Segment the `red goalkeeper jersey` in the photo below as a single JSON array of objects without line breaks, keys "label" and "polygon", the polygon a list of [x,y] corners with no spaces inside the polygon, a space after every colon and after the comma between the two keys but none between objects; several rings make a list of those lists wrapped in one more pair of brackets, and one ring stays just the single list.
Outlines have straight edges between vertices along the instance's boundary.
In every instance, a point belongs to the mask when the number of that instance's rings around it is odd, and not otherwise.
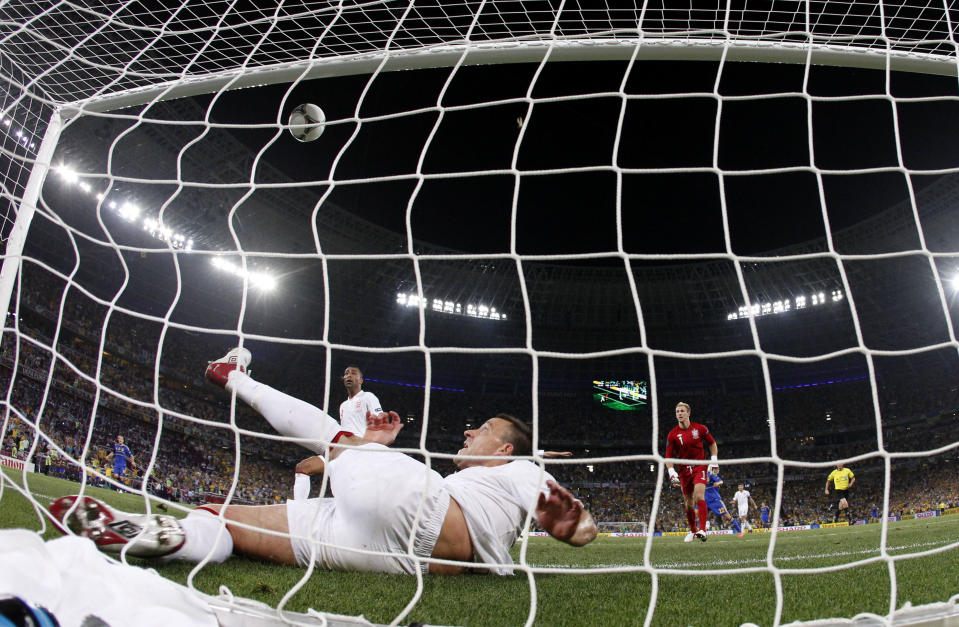
[{"label": "red goalkeeper jersey", "polygon": [[[715,440],[705,425],[699,423],[691,422],[687,429],[682,429],[677,425],[668,433],[665,457],[670,458],[706,460],[705,446],[712,444]],[[692,472],[693,465],[677,464],[677,471],[682,472]]]}]

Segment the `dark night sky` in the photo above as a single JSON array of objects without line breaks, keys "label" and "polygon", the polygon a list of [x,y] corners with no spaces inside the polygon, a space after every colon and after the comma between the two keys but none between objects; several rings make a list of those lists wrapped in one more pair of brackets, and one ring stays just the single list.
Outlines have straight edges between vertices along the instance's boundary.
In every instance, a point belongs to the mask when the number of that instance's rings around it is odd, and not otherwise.
[{"label": "dark night sky", "polygon": [[[516,188],[516,250],[522,254],[612,253],[617,249],[617,201],[620,197],[623,245],[628,254],[726,253],[722,201],[726,208],[733,253],[757,256],[786,245],[809,244],[826,249],[818,179],[809,164],[819,167],[829,220],[834,233],[908,199],[906,177],[898,171],[892,113],[884,72],[820,67],[811,67],[805,99],[803,66],[779,64],[728,63],[717,86],[723,102],[713,95],[719,64],[706,62],[643,62],[635,65],[625,84],[625,94],[652,97],[627,101],[617,153],[614,149],[622,100],[616,94],[569,100],[547,99],[618,91],[628,64],[621,62],[561,63],[545,65],[532,90],[532,114],[526,101],[502,102],[525,97],[537,68],[536,64],[462,67],[454,75],[440,104],[452,108],[485,102],[488,106],[446,111],[423,161],[422,172],[447,177],[426,179],[418,190],[414,172],[439,115],[433,108],[451,72],[448,68],[335,78],[255,88],[198,97],[197,123],[207,114],[216,125],[271,124],[304,101],[321,105],[330,123],[315,142],[301,143],[275,129],[227,128],[210,132],[233,134],[248,150],[233,172],[202,169],[217,144],[201,142],[187,149],[200,157],[200,170],[181,172],[184,181],[248,180],[253,158],[268,144],[260,159],[283,172],[276,182],[264,167],[256,171],[257,183],[300,181],[319,196],[331,171],[339,182],[329,199],[345,210],[397,234],[396,242],[405,242],[407,206],[415,193],[410,219],[414,240],[476,255],[508,253]],[[959,102],[947,101],[897,103],[904,166],[911,169],[959,168]],[[110,155],[115,173],[136,161],[146,177],[175,178],[176,153],[191,139],[187,132],[146,168],[141,167],[157,150],[149,135],[134,133],[109,146],[129,120],[103,133],[89,127],[109,121],[92,117],[65,131],[62,147],[66,157],[81,156],[102,172]],[[188,187],[184,194],[197,197],[176,218],[197,232],[213,228],[229,242],[224,216],[246,190],[238,188],[206,200],[204,187]],[[302,205],[300,223],[274,219],[274,207],[262,206],[269,216],[255,225],[263,250],[284,254],[293,238],[313,244],[308,232],[311,204]],[[897,99],[956,94],[954,78],[893,74],[890,91]],[[48,184],[44,199],[56,207],[69,202],[57,186]],[[517,159],[518,179],[510,169],[519,134],[518,117],[528,121]],[[167,117],[173,109],[162,103],[141,113],[146,119]],[[137,239],[118,223],[116,234],[139,246],[151,246],[148,236]],[[90,212],[63,213],[98,230]],[[161,200],[176,190],[174,185],[154,185],[153,195]],[[935,179],[935,175],[912,175],[917,190]],[[719,139],[716,161],[722,176],[712,167],[717,114]],[[351,119],[365,90],[358,114],[366,121],[358,128]],[[812,100],[866,94],[866,100]],[[813,126],[811,147],[807,125],[811,105]],[[618,177],[611,165],[632,170]],[[592,263],[623,266],[620,259]],[[138,185],[121,181],[117,185],[136,190]],[[90,136],[102,144],[91,150]]]},{"label": "dark night sky", "polygon": [[[718,101],[712,95],[718,63],[641,62],[635,66],[625,87],[626,94],[693,94],[688,97],[631,101],[627,107],[616,164],[625,168],[700,168],[694,172],[624,174],[622,184],[624,243],[629,253],[723,252],[719,177],[710,171]],[[530,116],[525,101],[447,112],[423,162],[424,174],[510,168],[519,129],[516,118],[529,118],[516,165],[523,171],[611,165],[621,100],[615,96],[536,103]],[[728,173],[761,168],[798,168],[810,165],[806,98],[796,95],[803,87],[803,66],[730,62],[724,68],[718,91],[725,96],[787,94],[773,98],[723,101],[718,166]],[[519,252],[531,254],[614,251],[617,178],[611,171],[523,175],[520,186],[517,220]],[[892,116],[883,72],[816,67],[811,69],[808,93],[815,97],[873,94],[871,100],[813,102],[813,148],[818,168],[840,170],[897,166]],[[415,238],[454,249],[477,253],[508,251],[515,177],[507,173],[426,181],[416,197],[412,217]],[[824,237],[816,176],[807,171],[723,177],[735,253],[750,254]],[[281,118],[302,101],[321,105],[330,123],[320,140],[302,145],[285,135],[270,147],[264,157],[297,181],[324,179],[356,126],[349,122],[368,77],[358,76],[303,82],[288,94]],[[428,111],[414,115],[367,123],[336,166],[337,179],[412,174],[438,114]],[[959,106],[956,102],[912,103],[898,104],[904,163],[911,170],[959,166]],[[823,176],[832,228],[843,228],[907,198],[904,178],[898,173]],[[373,82],[359,112],[365,118],[434,107],[449,69],[382,73]],[[524,97],[537,65],[461,67],[441,102],[450,107]],[[334,193],[335,202],[364,218],[399,232],[405,232],[405,210],[415,184],[412,180],[348,185]],[[619,62],[547,64],[532,92],[536,99],[618,90],[627,65]],[[287,86],[271,86],[221,95],[210,117],[220,123],[273,122]],[[898,97],[956,94],[955,78],[894,74],[891,92]],[[268,130],[237,134],[255,151],[273,134]],[[920,187],[933,178],[916,176],[913,183]]]},{"label": "dark night sky", "polygon": [[[516,246],[521,254],[607,253],[615,250],[617,194],[621,195],[623,244],[627,253],[726,253],[721,199],[725,198],[733,253],[759,255],[783,246],[825,241],[817,177],[807,169],[811,162],[824,171],[896,167],[892,109],[883,72],[813,67],[809,80],[810,97],[872,94],[866,101],[814,101],[811,156],[801,65],[726,64],[718,90],[724,97],[719,123],[718,173],[711,168],[719,102],[712,94],[718,68],[716,63],[642,62],[625,82],[628,95],[671,95],[628,102],[618,154],[614,149],[621,100],[616,95],[559,101],[515,102],[447,112],[423,161],[423,173],[454,175],[425,181],[415,198],[411,218],[414,239],[478,256],[509,252],[516,177],[509,171],[519,132],[517,117],[528,121],[516,164],[521,172],[516,208]],[[215,124],[271,124],[304,101],[321,105],[330,123],[317,142],[298,143],[284,131],[261,158],[318,193],[339,154],[333,203],[394,233],[406,234],[406,209],[417,183],[412,176],[438,114],[432,110],[450,69],[384,73],[373,81],[358,113],[366,120],[354,141],[340,154],[357,127],[351,119],[368,75],[311,81],[292,88],[282,84],[198,97],[200,119],[212,102],[209,117]],[[419,322],[394,306],[392,293],[361,293],[376,304],[368,310],[395,316],[385,332],[374,337],[353,316],[364,304],[340,296],[357,290],[336,291],[326,303],[319,259],[268,261],[291,272],[282,297],[250,300],[242,331],[282,338],[321,339],[325,306],[335,314],[330,341],[357,346],[417,344]],[[721,306],[709,310],[709,296],[694,279],[675,287],[673,295],[655,291],[655,277],[642,297],[650,347],[676,349],[676,336],[705,352],[752,346],[752,338],[731,332]],[[959,102],[900,102],[897,108],[904,164],[911,169],[959,168]],[[593,350],[639,345],[637,324],[626,333],[604,333],[604,319],[618,320],[603,310],[580,320],[576,307],[590,308],[590,293],[571,295],[570,311],[556,311],[555,284],[530,285],[534,321],[534,349],[585,350],[589,339],[572,349],[559,342],[594,333]],[[899,171],[823,174],[822,183],[832,229],[840,231],[907,199],[906,177]],[[238,284],[218,280],[197,256],[180,256],[183,290],[173,320],[227,331],[237,328]],[[536,65],[462,67],[441,102],[450,107],[525,97]],[[544,69],[531,96],[539,99],[619,90],[626,63],[552,63]],[[149,314],[164,316],[175,294],[170,254],[125,254],[133,276],[121,304],[152,297]],[[760,324],[762,339],[803,339],[811,321],[825,341],[781,348],[787,355],[854,346],[848,313],[839,323],[824,314],[794,322],[766,320]],[[525,346],[525,316],[517,304],[509,329],[460,331],[461,320],[428,319],[427,345]],[[544,379],[586,381],[591,371],[620,376],[645,369],[644,356],[630,355],[619,360],[543,360]],[[228,131],[248,148],[248,161],[238,164],[237,172],[184,172],[185,181],[249,176],[245,170],[276,130],[235,128]],[[898,98],[956,94],[956,79],[894,74],[891,92]],[[297,233],[270,208],[259,238],[274,252],[289,252],[289,239],[303,240],[312,206],[304,206]],[[323,348],[301,349],[280,344],[256,349],[282,374],[281,364],[310,363],[298,373],[314,371],[326,356]],[[206,213],[204,188],[187,189],[200,211],[175,215],[187,228],[223,231],[228,204]],[[65,188],[48,183],[43,199],[71,219],[97,229],[89,205],[72,204]],[[347,285],[379,271],[376,261],[331,262],[331,285]],[[111,136],[105,132],[99,145],[73,141],[68,126],[62,144],[104,171]],[[491,357],[449,366],[458,356],[434,355],[437,375],[450,377],[467,366],[481,373],[498,371]],[[676,365],[677,381],[687,368],[759,377],[756,358],[729,368],[717,362]],[[157,149],[134,135],[114,145],[114,168]],[[477,294],[487,286],[458,286],[450,264],[423,262],[426,278]],[[115,263],[113,251],[85,245],[81,255],[88,277]],[[160,248],[158,242],[134,234],[114,216],[110,227],[125,244]],[[518,299],[517,272],[501,268],[497,298]],[[622,301],[598,303],[606,310],[620,309],[623,327],[630,326],[633,305],[622,278]],[[889,314],[881,294],[873,296],[876,320],[917,318],[905,307]],[[510,355],[506,377],[530,381],[527,355]],[[185,140],[146,171],[171,178],[177,151]],[[410,356],[386,357],[375,366],[382,372],[407,372]],[[123,276],[114,267],[111,282],[100,281],[98,296],[110,300]],[[49,253],[62,256],[70,242],[48,234]],[[899,289],[902,277],[894,267],[882,289]],[[911,178],[918,189],[937,178],[917,173]],[[162,118],[169,112],[162,103],[143,115]],[[162,200],[175,186],[156,185],[152,193]],[[613,165],[642,171],[623,173],[620,189]],[[487,176],[462,174],[492,168],[504,172]],[[213,143],[192,147],[203,160]],[[391,181],[351,182],[366,177],[399,177]],[[556,264],[556,276],[582,262]],[[225,333],[207,340],[226,344],[234,338]],[[237,189],[216,197],[238,199],[245,190]],[[736,100],[737,96],[781,94],[771,98]],[[688,308],[682,317],[656,310]],[[93,118],[79,122],[76,129],[104,122]],[[674,262],[651,261],[650,265],[669,270]],[[942,340],[937,326],[926,343]],[[424,108],[414,115],[375,119]],[[374,365],[373,355],[359,354],[365,364]],[[260,169],[257,182],[274,182]],[[781,171],[743,174],[764,167]],[[863,371],[862,357],[855,355],[856,370]],[[594,265],[624,265],[616,259]]]}]

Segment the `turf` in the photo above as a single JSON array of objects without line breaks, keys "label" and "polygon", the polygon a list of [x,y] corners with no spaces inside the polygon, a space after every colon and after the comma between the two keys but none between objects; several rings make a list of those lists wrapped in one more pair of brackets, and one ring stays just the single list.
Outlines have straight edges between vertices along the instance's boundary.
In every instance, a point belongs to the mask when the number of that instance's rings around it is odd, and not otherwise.
[{"label": "turf", "polygon": [[[770,534],[711,536],[708,542],[683,543],[682,537],[653,537],[647,557],[647,538],[600,538],[586,548],[574,549],[548,538],[530,537],[526,561],[535,571],[535,625],[642,625],[655,590],[653,625],[767,625],[832,617],[850,618],[864,612],[887,614],[894,575],[896,607],[945,601],[959,592],[959,515],[891,523],[887,528],[886,553],[893,556],[922,553],[951,545],[946,551],[891,562],[881,559],[881,525],[780,533],[770,555]],[[391,622],[417,594],[416,578],[373,574],[316,572],[304,581],[305,569],[271,565],[236,557],[223,564],[208,566],[194,574],[192,584],[212,595],[224,584],[235,594],[276,605],[295,584],[304,583],[285,608],[302,612],[311,607],[333,613],[364,616],[374,622]],[[450,625],[523,625],[531,614],[531,583],[525,572],[518,570],[517,576],[426,577],[420,599],[401,623],[419,622]],[[22,482],[22,475],[5,469],[7,479],[0,494],[0,528],[20,527],[40,531],[44,527],[32,504],[13,487]],[[57,496],[76,493],[78,484],[36,475],[28,475],[29,488],[42,506]],[[144,511],[144,498],[88,487],[88,494],[130,511]],[[148,563],[166,577],[184,584],[190,576],[193,565]],[[782,603],[777,621],[777,579],[769,569],[770,561],[780,569]],[[60,534],[47,524],[43,536],[56,537]],[[708,569],[723,569],[722,575],[702,573]],[[603,568],[614,570],[600,575],[591,571]],[[513,557],[520,560],[518,546]],[[839,565],[840,570],[822,571]]]}]

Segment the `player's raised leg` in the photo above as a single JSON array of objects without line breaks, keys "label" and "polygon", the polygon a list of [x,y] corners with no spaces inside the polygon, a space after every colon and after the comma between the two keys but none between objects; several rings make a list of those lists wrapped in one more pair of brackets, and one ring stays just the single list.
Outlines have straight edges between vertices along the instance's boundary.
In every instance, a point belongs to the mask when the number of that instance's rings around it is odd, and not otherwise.
[{"label": "player's raised leg", "polygon": [[224,357],[210,363],[207,367],[205,375],[209,381],[232,392],[258,412],[282,435],[305,439],[300,444],[313,452],[323,454],[330,442],[340,431],[340,424],[317,407],[256,381],[249,376],[248,369],[252,357],[250,351],[244,348],[231,349]]}]

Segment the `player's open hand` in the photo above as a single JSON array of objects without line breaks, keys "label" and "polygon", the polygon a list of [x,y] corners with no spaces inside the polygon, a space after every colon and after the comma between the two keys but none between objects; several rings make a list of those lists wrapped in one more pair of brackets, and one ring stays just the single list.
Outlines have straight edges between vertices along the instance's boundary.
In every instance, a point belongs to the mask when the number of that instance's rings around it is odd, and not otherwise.
[{"label": "player's open hand", "polygon": [[367,428],[363,439],[373,442],[382,444],[388,446],[394,442],[399,432],[404,426],[398,414],[394,411],[375,413],[367,411]]},{"label": "player's open hand", "polygon": [[569,491],[552,481],[548,481],[549,496],[540,493],[535,512],[538,524],[553,537],[562,541],[569,541],[577,531],[583,509],[583,505],[571,495]]}]

